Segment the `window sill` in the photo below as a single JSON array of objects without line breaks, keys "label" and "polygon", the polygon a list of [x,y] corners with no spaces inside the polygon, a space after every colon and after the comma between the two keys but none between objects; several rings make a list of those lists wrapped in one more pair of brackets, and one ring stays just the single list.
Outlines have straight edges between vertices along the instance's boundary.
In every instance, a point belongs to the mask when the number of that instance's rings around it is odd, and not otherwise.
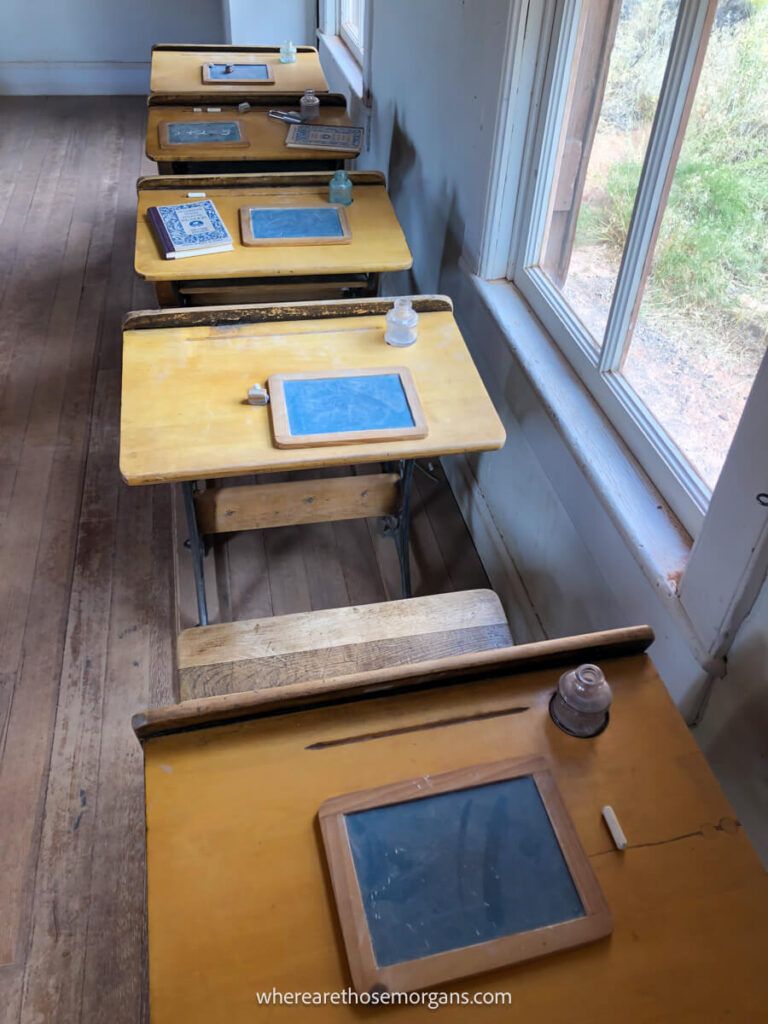
[{"label": "window sill", "polygon": [[351,93],[350,99],[354,97],[358,102],[362,102],[363,96],[363,77],[361,68],[340,36],[327,34],[318,30],[319,51],[332,91],[347,91]]},{"label": "window sill", "polygon": [[[568,448],[577,465],[645,575],[669,610],[686,621],[686,633],[693,638],[678,596],[678,585],[691,551],[691,539],[637,463],[609,422],[514,286],[506,280],[489,281],[473,276],[474,286],[509,343],[556,429]],[[544,467],[558,492],[563,485],[554,464]],[[566,506],[577,498],[569,493],[559,495]],[[547,453],[540,453],[543,462]]]}]

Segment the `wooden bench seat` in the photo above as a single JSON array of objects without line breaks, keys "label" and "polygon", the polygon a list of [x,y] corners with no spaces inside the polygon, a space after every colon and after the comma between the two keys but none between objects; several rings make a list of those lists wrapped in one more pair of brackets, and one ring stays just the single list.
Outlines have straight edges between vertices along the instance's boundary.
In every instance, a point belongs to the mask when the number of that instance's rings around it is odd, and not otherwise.
[{"label": "wooden bench seat", "polygon": [[409,664],[457,654],[507,647],[513,643],[504,611],[496,594],[489,590],[475,590],[191,628],[180,632],[178,643],[179,688],[181,700],[266,688],[348,675],[377,668]]}]

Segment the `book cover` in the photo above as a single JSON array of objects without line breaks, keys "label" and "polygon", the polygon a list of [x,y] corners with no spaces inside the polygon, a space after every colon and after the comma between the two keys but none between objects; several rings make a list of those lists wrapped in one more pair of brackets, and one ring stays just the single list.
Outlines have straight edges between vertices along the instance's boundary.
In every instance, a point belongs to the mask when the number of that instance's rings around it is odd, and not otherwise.
[{"label": "book cover", "polygon": [[231,237],[211,200],[207,199],[192,203],[152,207],[146,211],[166,259],[232,250],[233,246]]},{"label": "book cover", "polygon": [[291,125],[288,130],[286,138],[286,146],[298,148],[317,149],[346,152],[358,152],[362,149],[364,129],[360,127],[328,125],[313,123],[307,123],[298,125]]}]

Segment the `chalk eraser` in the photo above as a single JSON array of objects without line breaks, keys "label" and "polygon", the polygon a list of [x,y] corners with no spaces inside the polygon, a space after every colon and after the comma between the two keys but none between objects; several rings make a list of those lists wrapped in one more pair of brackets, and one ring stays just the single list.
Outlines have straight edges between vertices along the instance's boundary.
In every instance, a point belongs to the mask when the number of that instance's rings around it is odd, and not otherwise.
[{"label": "chalk eraser", "polygon": [[249,110],[251,106],[249,102],[245,101],[238,104],[237,109],[240,112],[245,112]]},{"label": "chalk eraser", "polygon": [[258,384],[255,384],[247,390],[247,400],[248,404],[262,406],[269,404],[269,394],[265,387]]},{"label": "chalk eraser", "polygon": [[626,849],[628,844],[626,837],[615,813],[613,809],[609,804],[602,808],[602,816],[610,832],[615,845],[618,850],[622,851]]}]

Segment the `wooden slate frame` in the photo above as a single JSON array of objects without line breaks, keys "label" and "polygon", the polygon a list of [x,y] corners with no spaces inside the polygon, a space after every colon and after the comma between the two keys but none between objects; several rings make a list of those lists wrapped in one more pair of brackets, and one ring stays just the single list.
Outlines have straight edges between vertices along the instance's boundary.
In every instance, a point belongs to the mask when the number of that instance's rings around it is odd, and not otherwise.
[{"label": "wooden slate frame", "polygon": [[[249,86],[274,86],[275,78],[273,69],[268,61],[253,61],[251,66],[260,66],[265,68],[267,77],[263,79],[253,79],[238,77],[235,72],[228,80],[212,77],[212,67],[222,61],[216,62],[203,62],[201,70],[203,83],[212,85],[245,84]],[[240,66],[246,62],[239,61]]]},{"label": "wooden slate frame", "polygon": [[351,243],[352,235],[346,211],[341,204],[324,203],[323,206],[285,207],[296,213],[304,209],[336,209],[342,234],[337,237],[320,236],[280,237],[258,237],[253,234],[250,212],[255,209],[264,209],[277,210],[282,208],[252,205],[240,207],[240,224],[242,244],[246,246],[268,246],[342,244]]},{"label": "wooden slate frame", "polygon": [[[399,440],[423,438],[428,436],[428,426],[410,370],[405,366],[301,372],[286,374],[276,374],[269,377],[267,382],[270,398],[271,419],[274,443],[279,448],[316,447],[388,440]],[[291,433],[284,388],[285,382],[299,380],[320,380],[364,376],[377,376],[398,375],[414,422],[412,427],[402,427],[297,435]]]},{"label": "wooden slate frame", "polygon": [[158,139],[161,147],[171,149],[182,147],[189,147],[197,145],[204,146],[213,146],[225,148],[249,148],[249,142],[244,136],[242,121],[235,117],[220,117],[212,116],[210,121],[224,123],[233,122],[237,125],[240,138],[236,140],[222,141],[204,139],[197,142],[186,140],[175,143],[170,141],[170,128],[173,124],[182,123],[191,123],[193,122],[174,121],[168,120],[158,123]]},{"label": "wooden slate frame", "polygon": [[[326,800],[317,813],[353,984],[358,992],[388,991],[405,992],[422,989],[595,941],[611,933],[613,921],[602,891],[544,758],[535,756],[464,768],[430,777],[427,788],[422,777]],[[417,800],[521,777],[533,778],[568,869],[584,909],[584,916],[417,959],[380,967],[376,961],[345,820],[349,813]]]}]

